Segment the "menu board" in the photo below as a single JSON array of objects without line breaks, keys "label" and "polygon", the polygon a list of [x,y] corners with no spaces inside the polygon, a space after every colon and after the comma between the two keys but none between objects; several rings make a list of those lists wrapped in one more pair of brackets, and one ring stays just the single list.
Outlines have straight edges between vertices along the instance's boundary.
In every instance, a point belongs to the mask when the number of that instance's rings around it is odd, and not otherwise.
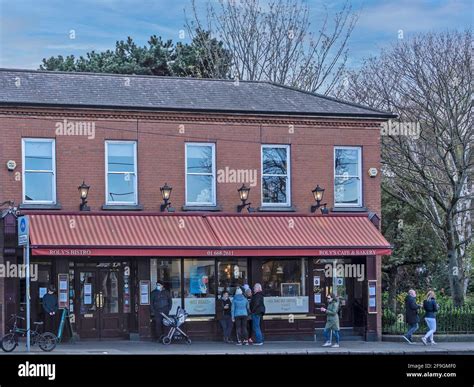
[{"label": "menu board", "polygon": [[141,280],[139,285],[140,293],[140,305],[149,305],[150,303],[150,281],[148,280]]},{"label": "menu board", "polygon": [[58,295],[58,307],[61,308],[68,308],[69,304],[69,281],[68,274],[58,274],[58,285],[59,283],[58,290],[59,288]]},{"label": "menu board", "polygon": [[375,314],[377,313],[377,281],[375,280],[369,280],[368,283],[368,313]]}]

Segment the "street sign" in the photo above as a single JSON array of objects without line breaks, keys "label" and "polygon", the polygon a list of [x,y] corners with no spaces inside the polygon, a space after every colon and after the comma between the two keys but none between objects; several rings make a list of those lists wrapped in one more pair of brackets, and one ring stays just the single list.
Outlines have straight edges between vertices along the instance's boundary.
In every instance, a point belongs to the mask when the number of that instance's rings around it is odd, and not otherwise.
[{"label": "street sign", "polygon": [[29,238],[29,221],[28,216],[20,216],[22,217],[18,217],[18,245],[21,246],[25,246],[28,244]]}]

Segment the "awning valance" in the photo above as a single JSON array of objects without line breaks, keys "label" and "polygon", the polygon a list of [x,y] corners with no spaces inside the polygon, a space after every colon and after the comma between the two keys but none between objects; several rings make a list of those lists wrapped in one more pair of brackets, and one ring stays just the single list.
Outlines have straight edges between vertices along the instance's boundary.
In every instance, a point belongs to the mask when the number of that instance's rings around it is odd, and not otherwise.
[{"label": "awning valance", "polygon": [[30,243],[33,255],[82,256],[323,256],[378,255],[390,254],[391,250],[390,245],[366,216],[356,215],[328,215],[324,216],[251,214],[247,215],[235,214],[209,215],[165,214],[78,213],[74,214],[30,214]]}]

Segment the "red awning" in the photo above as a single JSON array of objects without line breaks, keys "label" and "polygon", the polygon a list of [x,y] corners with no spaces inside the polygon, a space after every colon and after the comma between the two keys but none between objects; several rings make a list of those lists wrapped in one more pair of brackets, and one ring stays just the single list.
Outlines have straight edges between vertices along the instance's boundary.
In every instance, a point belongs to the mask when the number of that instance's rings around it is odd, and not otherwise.
[{"label": "red awning", "polygon": [[366,216],[357,215],[351,216],[330,215],[326,216],[286,215],[240,215],[136,214],[99,214],[90,213],[86,214],[30,214],[30,241],[33,255],[108,256],[305,256],[378,255],[391,254],[390,245]]}]

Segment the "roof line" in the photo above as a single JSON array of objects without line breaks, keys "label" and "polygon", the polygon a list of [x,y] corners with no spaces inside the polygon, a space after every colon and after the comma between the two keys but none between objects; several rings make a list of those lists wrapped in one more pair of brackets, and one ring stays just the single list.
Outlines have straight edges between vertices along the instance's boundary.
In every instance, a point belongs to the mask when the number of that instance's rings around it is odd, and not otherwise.
[{"label": "roof line", "polygon": [[26,102],[6,102],[0,101],[0,107],[5,107],[9,106],[16,107],[32,107],[36,108],[40,107],[63,108],[67,107],[72,108],[110,110],[109,109],[115,110],[132,111],[130,110],[156,112],[188,112],[192,113],[201,112],[205,113],[228,114],[251,115],[285,116],[300,117],[328,117],[363,118],[385,119],[390,118],[395,118],[398,116],[390,112],[358,113],[353,113],[321,112],[317,113],[309,112],[308,113],[300,112],[251,110],[235,110],[213,109],[172,108],[168,107],[164,108],[143,106],[111,105],[105,105],[65,104],[40,103]]},{"label": "roof line", "polygon": [[314,96],[325,99],[335,102],[368,110],[374,111],[374,112],[392,116],[398,116],[393,113],[386,111],[380,110],[363,105],[352,102],[321,94],[304,90],[294,87],[273,82],[267,81],[263,81],[277,87],[285,88],[291,90],[296,91]]}]

